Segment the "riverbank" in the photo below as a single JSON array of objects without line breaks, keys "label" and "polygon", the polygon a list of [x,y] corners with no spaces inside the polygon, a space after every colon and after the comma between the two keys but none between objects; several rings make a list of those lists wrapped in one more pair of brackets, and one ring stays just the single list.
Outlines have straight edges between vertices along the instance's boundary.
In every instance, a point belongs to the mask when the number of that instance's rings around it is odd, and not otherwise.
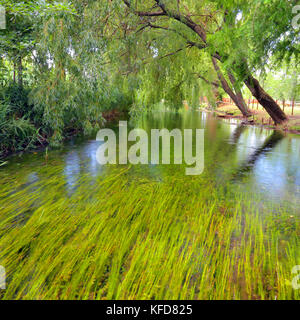
[{"label": "riverbank", "polygon": [[263,108],[259,107],[255,107],[255,109],[251,109],[252,115],[249,119],[245,119],[239,109],[234,105],[228,103],[224,103],[219,105],[216,109],[212,109],[205,105],[200,109],[207,112],[211,112],[215,113],[217,117],[225,119],[238,119],[242,121],[248,125],[255,125],[263,127],[267,129],[278,129],[282,130],[286,132],[300,135],[300,110],[296,109],[294,115],[288,115],[289,119],[288,122],[283,125],[275,125],[271,118]]},{"label": "riverbank", "polygon": [[[25,152],[36,152],[45,150],[49,147],[50,141],[49,142],[49,137],[45,136],[41,136],[39,140],[34,144],[29,146],[24,146],[24,148],[20,150],[16,151],[4,152],[0,155],[0,167],[4,166],[9,163],[8,162],[9,157],[16,155],[21,155]],[[107,124],[111,124],[118,121],[125,116],[125,112],[122,112],[116,109],[106,111],[102,113],[102,118],[104,119],[104,123]],[[74,129],[70,129],[66,134],[65,138],[64,138],[63,142],[65,142],[77,136],[84,136],[84,134],[82,130],[81,131]]]}]

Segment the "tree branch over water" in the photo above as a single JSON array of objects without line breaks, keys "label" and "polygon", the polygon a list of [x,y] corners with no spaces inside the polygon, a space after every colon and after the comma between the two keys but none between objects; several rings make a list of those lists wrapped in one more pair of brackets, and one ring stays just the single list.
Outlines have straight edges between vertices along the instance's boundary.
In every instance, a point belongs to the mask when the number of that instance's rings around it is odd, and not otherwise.
[{"label": "tree branch over water", "polygon": [[[154,12],[150,12],[136,11],[134,9],[134,13],[139,16],[142,17],[153,17],[164,16],[166,15],[165,12],[161,11]],[[128,8],[132,9],[129,1],[125,0],[123,0],[123,1]]]}]

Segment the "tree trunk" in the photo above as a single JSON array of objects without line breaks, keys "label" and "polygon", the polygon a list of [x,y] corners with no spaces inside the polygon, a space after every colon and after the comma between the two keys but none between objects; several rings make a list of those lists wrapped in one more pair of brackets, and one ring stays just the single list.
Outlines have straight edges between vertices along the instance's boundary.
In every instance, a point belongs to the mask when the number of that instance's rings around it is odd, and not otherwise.
[{"label": "tree trunk", "polygon": [[[149,12],[141,12],[135,11],[135,14],[139,16],[147,16],[149,17],[164,16],[172,18],[185,25],[192,30],[199,36],[203,43],[202,44],[195,46],[201,49],[208,47],[207,40],[207,33],[203,25],[195,23],[190,17],[189,15],[184,15],[177,11],[169,8],[163,2],[159,0],[155,0],[156,4],[161,10],[154,13],[151,8]],[[253,96],[256,97],[259,102],[272,118],[276,124],[280,124],[286,121],[287,117],[270,95],[268,95],[260,85],[258,81],[249,73],[249,75],[244,82],[252,93]],[[222,86],[225,85],[226,89],[225,91],[227,92],[237,105],[243,114],[248,115],[247,111],[243,107],[236,98],[234,94],[228,84],[225,78],[223,76],[222,82]],[[222,58],[217,52],[212,56],[212,60],[216,58],[222,62]],[[127,7],[131,9],[131,3],[127,0],[123,0]],[[215,65],[218,67],[215,60],[214,66]],[[246,62],[245,66],[247,67],[247,62]],[[220,72],[218,72],[219,77]]]},{"label": "tree trunk", "polygon": [[242,112],[243,116],[247,117],[251,116],[251,112],[248,109],[244,102],[245,101],[241,101],[241,97],[238,98],[237,96],[230,87],[227,81],[223,75],[218,65],[217,61],[213,56],[212,59],[213,64],[218,76],[224,90],[230,97],[234,102],[241,112]]},{"label": "tree trunk", "polygon": [[247,113],[249,117],[251,114],[251,112],[244,100],[243,95],[241,90],[237,85],[236,79],[235,78],[231,72],[228,72],[228,75],[231,82],[235,91],[236,97],[239,103]]},{"label": "tree trunk", "polygon": [[23,73],[22,58],[20,55],[17,60],[18,70],[18,83],[19,87],[23,87]]},{"label": "tree trunk", "polygon": [[249,89],[254,97],[255,97],[268,113],[275,123],[276,124],[280,124],[284,123],[288,119],[284,112],[281,110],[279,106],[270,95],[266,93],[262,87],[260,85],[257,79],[256,79],[251,75],[246,78],[245,83],[246,85]]}]

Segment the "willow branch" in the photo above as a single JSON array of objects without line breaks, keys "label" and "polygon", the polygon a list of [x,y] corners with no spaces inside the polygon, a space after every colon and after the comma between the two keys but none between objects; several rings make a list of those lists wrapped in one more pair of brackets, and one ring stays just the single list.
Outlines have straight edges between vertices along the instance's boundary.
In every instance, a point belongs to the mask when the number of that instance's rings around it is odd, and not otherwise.
[{"label": "willow branch", "polygon": [[184,24],[200,36],[201,40],[206,44],[207,37],[206,34],[204,27],[199,24],[195,23],[190,17],[180,14],[177,13],[172,10],[166,8],[165,4],[164,4],[159,0],[154,0],[157,4],[165,14],[174,19]]},{"label": "willow branch", "polygon": [[207,84],[215,86],[216,88],[220,88],[221,87],[220,84],[214,81],[210,81],[201,75],[200,74],[196,74],[198,78],[199,78],[206,82]]},{"label": "willow branch", "polygon": [[[150,12],[137,11],[133,10],[135,14],[141,17],[152,17],[163,16],[167,15],[162,11]],[[123,1],[127,7],[131,9],[131,6],[129,1],[127,0],[123,0]]]}]

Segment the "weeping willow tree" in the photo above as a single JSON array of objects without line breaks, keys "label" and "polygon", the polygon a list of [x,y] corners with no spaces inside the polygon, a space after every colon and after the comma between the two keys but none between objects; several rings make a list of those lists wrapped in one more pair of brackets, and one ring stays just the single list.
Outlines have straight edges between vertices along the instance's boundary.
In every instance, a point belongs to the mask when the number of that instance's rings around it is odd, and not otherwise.
[{"label": "weeping willow tree", "polygon": [[[34,67],[33,56],[37,42],[35,32],[40,25],[43,17],[50,16],[54,16],[63,12],[72,12],[66,2],[59,3],[54,1],[39,1],[1,0],[0,5],[5,8],[5,17],[6,23],[5,28],[0,30],[0,55],[1,63],[0,106],[0,157],[3,157],[12,152],[23,151],[30,147],[34,147],[38,144],[44,143],[45,139],[41,136],[39,127],[43,127],[43,122],[33,110],[32,106],[28,100],[28,94],[36,82],[33,76],[33,71]],[[49,130],[48,134],[52,134]]]},{"label": "weeping willow tree", "polygon": [[[249,113],[243,101],[241,89],[245,85],[269,114],[276,124],[280,124],[288,119],[275,101],[262,87],[256,77],[256,73],[264,67],[270,56],[277,56],[280,61],[292,55],[297,55],[299,51],[299,43],[296,42],[297,34],[292,25],[292,9],[297,1],[283,1],[279,0],[261,1],[228,1],[156,0],[141,1],[137,0],[123,0],[119,5],[118,11],[122,14],[126,23],[130,25],[140,51],[147,49],[154,60],[159,56],[177,54],[178,52],[187,51],[193,48],[204,52],[209,56],[217,77],[219,85],[230,95],[245,115]],[[203,60],[199,59],[198,64],[202,64]]]},{"label": "weeping willow tree", "polygon": [[[178,52],[175,54],[158,56],[151,61],[145,62],[140,68],[138,75],[140,81],[140,85],[136,92],[136,103],[148,108],[153,104],[163,101],[170,107],[177,109],[181,107],[184,100],[188,101],[189,105],[195,107],[199,106],[199,97],[206,96],[212,99],[215,95],[219,96],[222,90],[220,85],[217,83],[216,74],[213,73],[212,67],[206,64],[200,65],[197,63],[199,56],[199,52],[192,47],[190,50]],[[159,41],[155,47],[159,52],[163,52],[162,48],[158,50]]]},{"label": "weeping willow tree", "polygon": [[[134,78],[124,75],[123,65],[120,58],[122,49],[126,44],[123,33],[123,27],[116,31],[109,22],[111,13],[115,12],[115,6],[112,2],[102,3],[98,1],[38,1],[19,1],[13,2],[4,0],[8,18],[8,27],[1,35],[0,39],[1,57],[2,66],[7,65],[5,73],[8,78],[8,86],[11,81],[18,84],[16,91],[20,93],[24,83],[26,90],[31,91],[27,105],[27,114],[40,130],[41,135],[49,138],[52,145],[56,146],[60,144],[66,135],[79,131],[88,134],[97,129],[103,122],[102,111],[116,107],[125,108],[132,103],[133,89],[136,85]],[[13,74],[9,80],[10,70],[13,70]],[[30,80],[23,83],[24,76]],[[117,24],[121,24],[121,16]]]},{"label": "weeping willow tree", "polygon": [[104,70],[104,54],[107,41],[102,35],[105,25],[100,25],[99,21],[103,15],[103,6],[94,0],[88,7],[80,1],[73,1],[72,6],[75,13],[69,12],[44,17],[42,22],[36,32],[37,43],[34,54],[35,64],[36,88],[32,91],[31,98],[37,112],[43,112],[44,126],[51,129],[52,133],[51,145],[59,144],[63,138],[64,133],[73,130],[83,130],[87,134],[100,125],[102,105],[108,100],[108,86],[104,85],[107,81],[107,75]]},{"label": "weeping willow tree", "polygon": [[[189,101],[191,105],[199,105],[199,97],[204,95],[212,97],[217,92],[222,91],[221,85],[217,83],[218,79],[209,56],[207,53],[200,51],[194,46],[186,43],[187,30],[177,31],[181,33],[182,37],[178,37],[175,28],[178,29],[178,25],[170,23],[170,28],[174,27],[174,31],[168,34],[168,39],[166,39],[166,30],[159,28],[153,31],[147,26],[141,24],[139,17],[123,10],[125,8],[121,6],[119,13],[123,18],[122,22],[119,25],[115,20],[108,22],[112,31],[110,36],[113,44],[111,44],[108,53],[111,59],[110,62],[117,74],[122,75],[123,82],[134,84],[131,91],[134,102],[130,112],[133,113],[147,109],[163,100],[171,107],[176,109],[182,106],[182,101],[185,100]],[[118,37],[115,35],[114,30],[122,30]],[[215,86],[210,86],[212,82]],[[112,17],[116,16],[115,12]],[[198,61],[202,61],[201,65]]]}]

